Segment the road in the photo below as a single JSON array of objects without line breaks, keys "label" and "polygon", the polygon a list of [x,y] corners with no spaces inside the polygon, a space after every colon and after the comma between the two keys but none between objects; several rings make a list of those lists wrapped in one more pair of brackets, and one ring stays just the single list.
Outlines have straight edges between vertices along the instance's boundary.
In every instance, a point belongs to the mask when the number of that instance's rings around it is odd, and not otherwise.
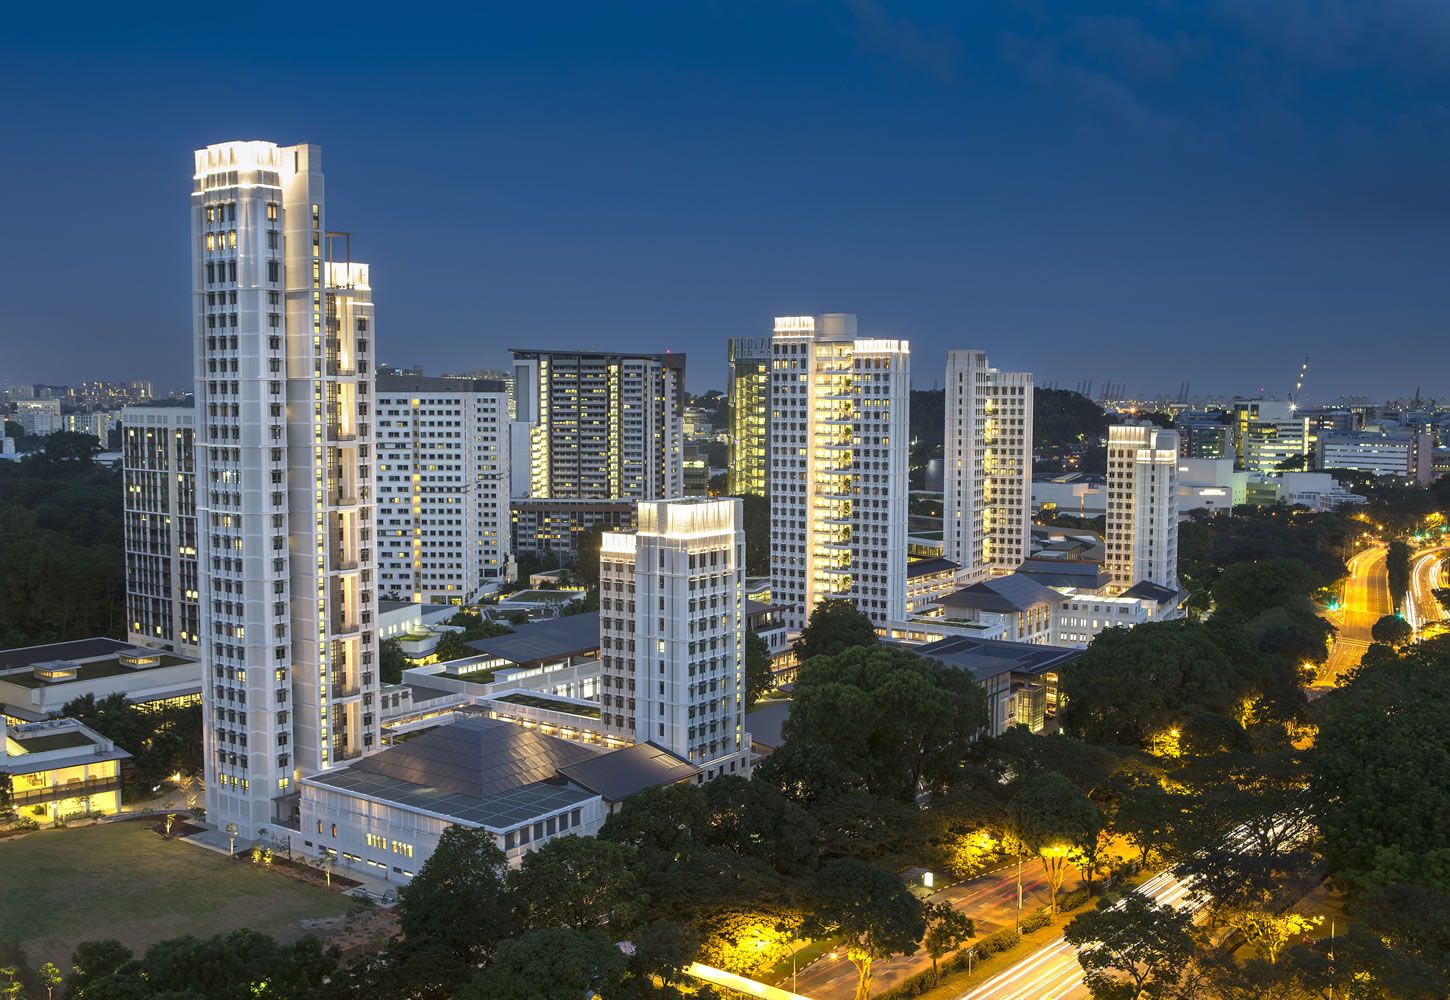
[{"label": "road", "polygon": [[[1031,955],[964,994],[959,1000],[1078,1000],[1089,995],[1083,983],[1083,972],[1077,956],[1077,950],[1059,935]],[[1189,897],[1189,889],[1168,871],[1144,883],[1137,891],[1161,905],[1170,905],[1191,911],[1197,908],[1197,903]]]},{"label": "road", "polygon": [[1373,625],[1392,610],[1388,584],[1385,546],[1376,544],[1355,554],[1348,562],[1349,575],[1346,580],[1341,608],[1334,619],[1339,631],[1326,662],[1317,672],[1315,687],[1335,687],[1342,677],[1356,667],[1372,641],[1371,632]]},{"label": "road", "polygon": [[1429,625],[1442,621],[1446,618],[1445,610],[1432,592],[1447,586],[1444,564],[1449,547],[1437,546],[1419,551],[1412,559],[1410,601],[1407,610],[1407,619],[1418,635]]},{"label": "road", "polygon": [[[929,898],[934,902],[949,902],[974,920],[977,938],[1014,924],[1017,901],[1015,862],[986,875],[945,888]],[[798,972],[794,991],[817,1000],[848,1000],[853,996],[856,982],[856,968],[844,958],[833,960],[827,954]],[[930,958],[922,948],[913,955],[873,964],[872,993],[882,992],[905,979],[930,968]],[[1049,892],[1038,861],[1023,858],[1023,914],[1049,904]],[[1067,893],[1081,884],[1073,878],[1064,882],[1063,891]],[[792,988],[788,978],[776,984],[788,989]]]}]

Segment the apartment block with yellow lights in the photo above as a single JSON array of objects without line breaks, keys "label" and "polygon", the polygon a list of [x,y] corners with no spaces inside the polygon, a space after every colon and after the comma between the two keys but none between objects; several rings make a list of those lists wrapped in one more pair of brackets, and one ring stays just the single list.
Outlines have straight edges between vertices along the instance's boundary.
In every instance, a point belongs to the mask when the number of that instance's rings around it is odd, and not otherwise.
[{"label": "apartment block with yellow lights", "polygon": [[128,406],[122,412],[122,462],[124,481],[124,517],[127,629],[131,642],[193,655],[198,652],[200,625],[196,526],[195,409],[192,405]]},{"label": "apartment block with yellow lights", "polygon": [[729,338],[728,345],[729,468],[727,478],[731,495],[767,495],[769,486],[768,477],[770,394],[772,350],[770,337]]},{"label": "apartment block with yellow lights", "polygon": [[906,340],[858,338],[856,317],[849,314],[776,317],[772,341],[769,440],[769,491],[771,499],[771,603],[781,608],[790,631],[800,631],[817,603],[832,598],[849,600],[881,629],[904,616],[906,608],[910,353]]},{"label": "apartment block with yellow lights", "polygon": [[985,352],[977,350],[951,350],[947,355],[944,451],[944,556],[961,566],[961,582],[968,585],[989,577],[1011,573],[1030,555],[1032,458],[1033,454],[1033,381],[1030,372],[1002,372],[990,367]]},{"label": "apartment block with yellow lights", "polygon": [[678,497],[683,494],[683,427],[685,355],[514,349],[517,419],[530,425],[530,496],[535,498],[648,500]]},{"label": "apartment block with yellow lights", "polygon": [[17,814],[45,825],[73,816],[114,814],[121,810],[121,762],[132,755],[76,720],[60,719],[20,725],[0,725],[0,781],[9,785],[11,805]]},{"label": "apartment block with yellow lights", "polygon": [[509,573],[510,543],[508,395],[503,382],[468,378],[378,375],[374,408],[377,453],[378,591],[385,598],[429,604],[471,604],[503,582]]},{"label": "apartment block with yellow lights", "polygon": [[297,827],[299,777],[331,768],[379,747],[373,414],[373,309],[368,265],[352,260],[351,234],[329,229],[320,147],[238,140],[196,150],[191,200],[200,646],[208,671],[203,694],[208,819],[220,826],[234,821],[245,839],[261,828]]}]

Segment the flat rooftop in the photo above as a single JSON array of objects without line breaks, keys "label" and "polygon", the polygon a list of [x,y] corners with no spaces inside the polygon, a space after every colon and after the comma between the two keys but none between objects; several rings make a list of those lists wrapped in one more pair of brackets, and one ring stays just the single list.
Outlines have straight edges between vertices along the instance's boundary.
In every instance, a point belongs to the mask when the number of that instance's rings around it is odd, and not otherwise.
[{"label": "flat rooftop", "polygon": [[507,634],[468,642],[467,646],[481,653],[511,662],[522,666],[579,654],[598,651],[600,643],[599,612],[589,612],[576,615],[560,617],[518,627],[515,631]]},{"label": "flat rooftop", "polygon": [[39,677],[30,672],[34,666],[18,668],[11,672],[0,672],[0,681],[28,688],[51,687],[102,679],[112,676],[142,674],[149,670],[197,662],[194,658],[161,652],[157,663],[152,665],[122,664],[118,656],[79,662],[70,661],[77,670],[75,677],[51,679]]},{"label": "flat rooftop", "polygon": [[135,644],[105,637],[96,637],[65,642],[18,648],[0,651],[0,671],[12,668],[25,667],[49,661],[77,661],[117,653],[135,648]]}]

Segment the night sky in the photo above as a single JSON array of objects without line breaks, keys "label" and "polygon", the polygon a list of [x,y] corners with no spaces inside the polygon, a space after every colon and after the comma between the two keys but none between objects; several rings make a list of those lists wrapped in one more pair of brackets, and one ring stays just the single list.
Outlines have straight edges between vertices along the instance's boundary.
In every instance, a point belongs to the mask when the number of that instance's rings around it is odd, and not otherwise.
[{"label": "night sky", "polygon": [[948,347],[984,347],[998,367],[1035,371],[1039,384],[1118,379],[1143,392],[1284,393],[1304,356],[1313,356],[1305,397],[1450,395],[1450,4],[1442,0],[1147,0],[1131,3],[672,0],[561,2],[431,14],[426,4],[190,5],[175,8],[33,4],[8,7],[0,37],[0,383],[139,377],[190,387],[187,208],[194,147],[252,137],[323,145],[331,228],[354,231],[353,256],[371,262],[382,360],[435,372],[501,365],[513,345],[688,351],[691,389],[723,385],[726,336],[768,334],[773,314],[855,311],[865,334],[910,338],[917,387],[938,382]]}]

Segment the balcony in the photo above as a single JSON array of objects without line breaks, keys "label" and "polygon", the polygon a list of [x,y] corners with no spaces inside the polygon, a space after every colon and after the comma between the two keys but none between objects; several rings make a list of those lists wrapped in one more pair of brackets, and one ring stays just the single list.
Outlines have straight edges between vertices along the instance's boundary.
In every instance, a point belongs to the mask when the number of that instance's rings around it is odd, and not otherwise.
[{"label": "balcony", "polygon": [[25,790],[17,788],[13,791],[13,805],[17,807],[65,799],[99,794],[118,790],[120,786],[120,779],[110,778],[71,781],[66,783]]},{"label": "balcony", "polygon": [[355,557],[334,557],[330,562],[331,570],[339,572],[347,572],[356,571],[359,567],[359,563]]},{"label": "balcony", "polygon": [[334,616],[330,621],[330,625],[329,632],[335,637],[346,635],[356,634],[360,632],[361,628],[360,624],[355,620],[345,620],[339,616]]},{"label": "balcony", "polygon": [[332,699],[342,699],[356,696],[361,693],[361,689],[359,685],[345,685],[333,684],[330,690]]}]

